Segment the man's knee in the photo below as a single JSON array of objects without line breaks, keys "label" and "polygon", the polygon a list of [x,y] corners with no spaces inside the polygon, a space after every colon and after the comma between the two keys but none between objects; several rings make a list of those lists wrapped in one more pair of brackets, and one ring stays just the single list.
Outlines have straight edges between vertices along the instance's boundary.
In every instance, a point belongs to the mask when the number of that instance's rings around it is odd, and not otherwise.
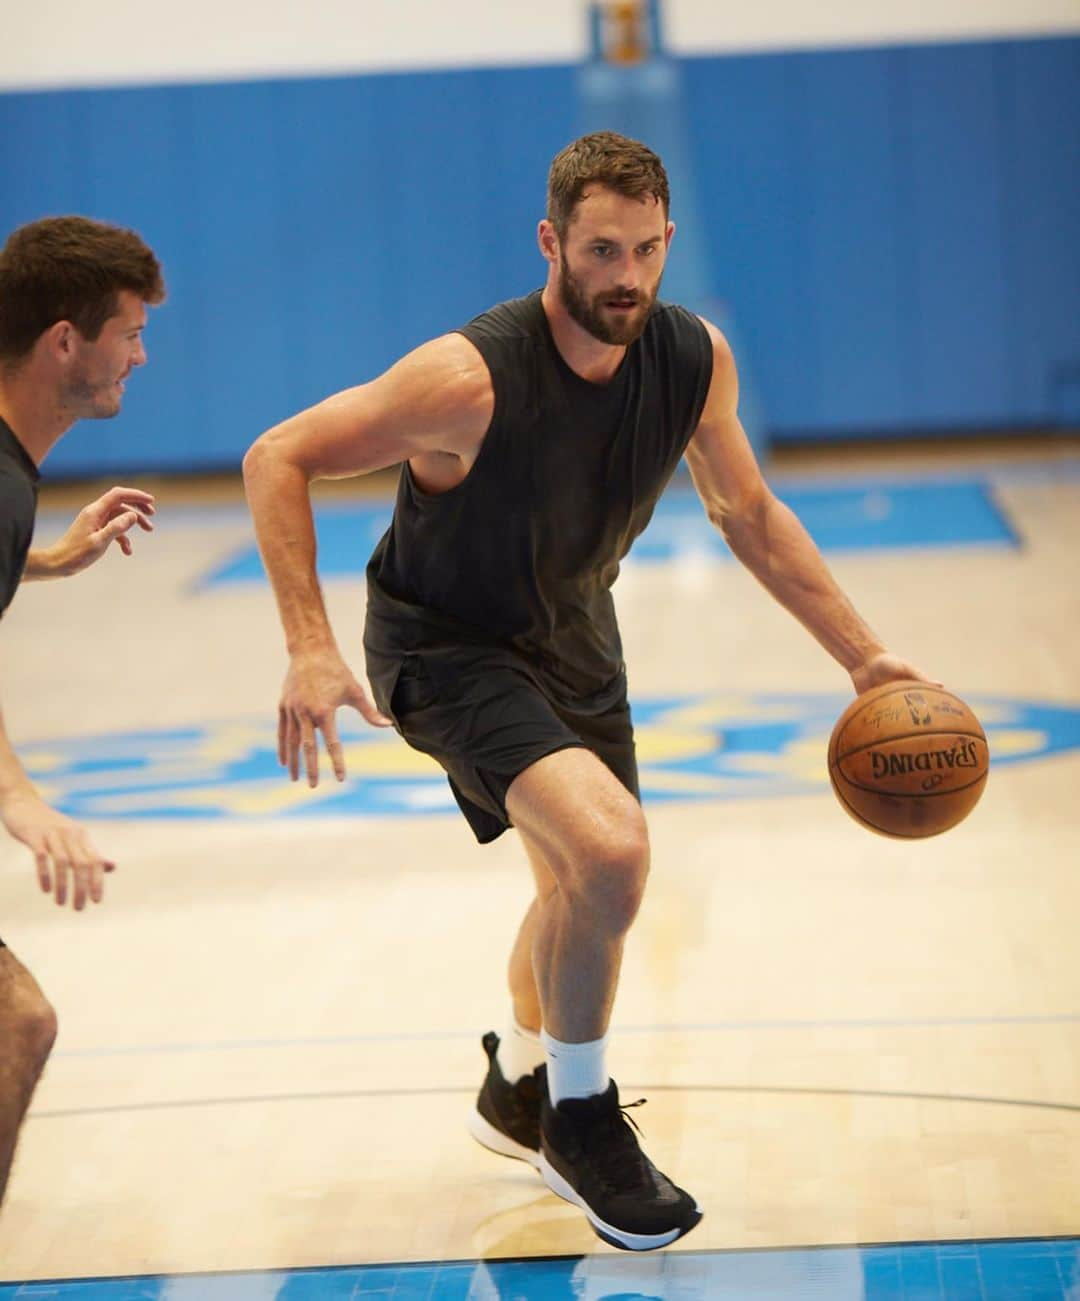
[{"label": "man's knee", "polygon": [[39,1075],[47,1060],[56,1040],[58,1029],[57,1015],[51,1004],[39,993],[35,1002],[23,1010],[21,1021],[21,1036],[28,1059]]},{"label": "man's knee", "polygon": [[647,831],[643,817],[621,821],[618,826],[598,824],[578,851],[571,894],[605,926],[618,933],[628,930],[640,907],[649,871],[650,857]]},{"label": "man's knee", "polygon": [[13,1058],[25,1066],[32,1079],[36,1079],[45,1065],[56,1039],[58,1027],[56,1012],[30,973],[13,959],[10,954],[4,954],[5,971],[0,972],[0,1030],[14,1049]]}]

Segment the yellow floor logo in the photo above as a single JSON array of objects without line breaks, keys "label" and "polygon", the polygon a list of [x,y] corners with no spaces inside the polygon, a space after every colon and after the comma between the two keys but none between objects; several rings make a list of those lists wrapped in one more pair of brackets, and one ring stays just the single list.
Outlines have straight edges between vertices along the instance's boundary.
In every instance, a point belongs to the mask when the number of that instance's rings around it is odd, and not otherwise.
[{"label": "yellow floor logo", "polygon": [[[341,713],[340,718],[349,778],[344,784],[325,780],[314,792],[303,783],[290,783],[277,764],[274,722],[234,720],[188,729],[116,733],[49,741],[23,748],[28,771],[50,802],[77,817],[417,816],[456,808],[442,772],[432,760],[411,750],[395,733],[363,728]],[[637,699],[633,704],[643,801],[709,801],[811,793],[828,789],[825,755],[829,732],[848,700],[839,696],[756,694]],[[986,728],[994,766],[1080,749],[1080,707],[972,696],[967,697]]]}]

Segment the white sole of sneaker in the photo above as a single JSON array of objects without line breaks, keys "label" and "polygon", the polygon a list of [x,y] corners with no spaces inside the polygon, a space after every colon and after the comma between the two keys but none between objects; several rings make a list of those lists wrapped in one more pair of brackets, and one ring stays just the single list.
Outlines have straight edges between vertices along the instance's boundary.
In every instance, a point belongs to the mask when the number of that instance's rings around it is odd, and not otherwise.
[{"label": "white sole of sneaker", "polygon": [[500,1155],[523,1161],[539,1169],[541,1160],[539,1152],[523,1146],[490,1124],[475,1108],[470,1114],[467,1123],[468,1130],[475,1140],[488,1149]]},{"label": "white sole of sneaker", "polygon": [[611,1225],[599,1218],[561,1175],[551,1165],[544,1156],[540,1155],[538,1168],[549,1189],[568,1202],[582,1210],[594,1231],[601,1239],[613,1246],[632,1251],[648,1251],[668,1245],[690,1230],[677,1228],[662,1234],[651,1235],[635,1234]]}]

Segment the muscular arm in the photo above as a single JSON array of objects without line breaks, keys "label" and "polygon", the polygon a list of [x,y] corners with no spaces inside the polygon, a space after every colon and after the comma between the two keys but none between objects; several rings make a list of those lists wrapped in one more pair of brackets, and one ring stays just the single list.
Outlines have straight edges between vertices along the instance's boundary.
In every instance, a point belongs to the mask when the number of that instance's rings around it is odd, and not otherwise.
[{"label": "muscular arm", "polygon": [[290,653],[309,645],[333,646],[333,639],[317,582],[315,534],[309,495],[309,483],[318,478],[341,478],[364,474],[414,458],[453,458],[470,467],[492,417],[493,397],[489,373],[476,349],[461,335],[448,335],[418,348],[373,382],[346,390],[274,427],[257,440],[246,455],[243,466],[246,491],[263,560],[273,586]]},{"label": "muscular arm", "polygon": [[387,725],[344,663],[330,625],[316,574],[316,540],[309,490],[313,479],[357,476],[407,460],[429,471],[433,480],[454,482],[464,476],[475,458],[492,417],[494,401],[490,375],[477,350],[460,335],[447,335],[418,348],[373,382],[344,391],[269,430],[254,443],[243,461],[245,486],[260,551],[275,594],[290,660],[279,709],[279,758],[296,780],[302,751],[309,785],[318,784],[317,730],[322,732],[337,778],[346,774],[334,719],[338,705],[350,704],[374,725]]},{"label": "muscular arm", "polygon": [[693,480],[712,523],[720,530],[735,556],[852,676],[857,691],[897,676],[922,677],[914,668],[888,654],[882,642],[861,618],[832,575],[812,539],[795,514],[772,493],[763,478],[737,414],[738,384],[735,363],[724,336],[706,322],[713,341],[714,373],[704,413],[686,454]]}]

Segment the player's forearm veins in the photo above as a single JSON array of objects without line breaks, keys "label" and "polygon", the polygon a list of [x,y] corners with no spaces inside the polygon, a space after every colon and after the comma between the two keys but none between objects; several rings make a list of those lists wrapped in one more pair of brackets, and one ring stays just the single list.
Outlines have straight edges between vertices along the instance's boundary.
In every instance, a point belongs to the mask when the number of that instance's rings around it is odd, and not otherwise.
[{"label": "player's forearm veins", "polygon": [[881,642],[859,615],[835,581],[804,525],[787,506],[769,493],[748,514],[726,520],[723,532],[734,554],[781,604],[788,609],[845,668],[853,669],[884,649]]}]

